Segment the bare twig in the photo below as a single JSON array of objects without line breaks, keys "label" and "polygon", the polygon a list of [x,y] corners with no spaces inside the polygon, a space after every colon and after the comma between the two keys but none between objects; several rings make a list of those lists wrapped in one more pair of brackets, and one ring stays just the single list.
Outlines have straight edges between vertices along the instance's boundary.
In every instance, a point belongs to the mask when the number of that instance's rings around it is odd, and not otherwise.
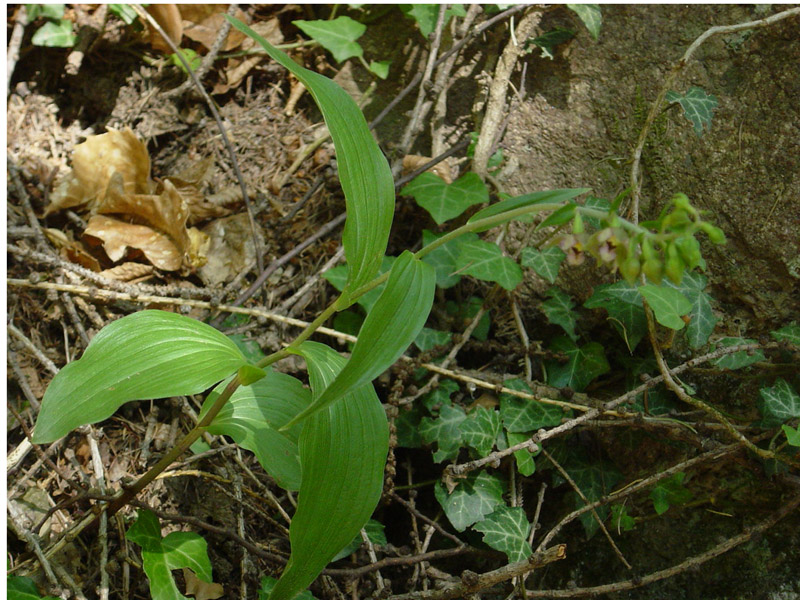
[{"label": "bare twig", "polygon": [[[109,580],[108,573],[106,569],[108,558],[107,516],[104,512],[100,517],[98,537],[98,541],[100,545],[100,558],[99,562],[100,578],[100,586],[98,590],[98,595],[101,600],[108,600],[109,596]],[[96,431],[91,427],[88,438],[92,459],[92,465],[99,490],[103,494],[105,494],[105,477],[103,464],[96,438]]]},{"label": "bare twig", "polygon": [[17,14],[7,50],[7,94],[10,94],[11,89],[10,85],[16,64],[19,58],[19,53],[25,27],[27,23],[26,5],[22,4],[17,7]]}]

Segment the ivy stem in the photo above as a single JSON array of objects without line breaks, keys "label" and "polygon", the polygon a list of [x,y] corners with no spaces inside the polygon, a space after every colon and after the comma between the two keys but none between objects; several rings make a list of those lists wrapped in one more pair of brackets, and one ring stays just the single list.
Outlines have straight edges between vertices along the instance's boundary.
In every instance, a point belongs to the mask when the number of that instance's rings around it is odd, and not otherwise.
[{"label": "ivy stem", "polygon": [[215,401],[210,409],[188,434],[141,477],[133,485],[125,487],[123,493],[109,504],[105,513],[110,517],[127,504],[168,467],[194,443],[211,423],[240,384],[239,378],[237,374],[228,384],[223,391]]}]

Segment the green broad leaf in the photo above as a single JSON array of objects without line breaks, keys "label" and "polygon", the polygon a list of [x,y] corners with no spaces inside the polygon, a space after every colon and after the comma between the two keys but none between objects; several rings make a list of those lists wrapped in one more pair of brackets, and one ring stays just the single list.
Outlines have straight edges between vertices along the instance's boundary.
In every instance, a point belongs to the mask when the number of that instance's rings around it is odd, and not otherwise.
[{"label": "green broad leaf", "polygon": [[[525,477],[532,475],[536,469],[533,454],[527,450],[524,449],[514,452],[515,460],[518,472]],[[509,447],[525,441],[531,437],[528,433],[520,433],[506,432],[508,447]]]},{"label": "green broad leaf", "polygon": [[665,286],[678,290],[689,301],[692,307],[688,314],[691,319],[686,329],[686,334],[690,347],[696,349],[706,344],[718,321],[717,317],[714,316],[711,304],[711,297],[704,291],[707,284],[707,277],[697,273],[685,273],[680,284],[675,284],[668,280],[663,281]]},{"label": "green broad leaf", "polygon": [[[479,237],[474,233],[467,233],[442,245],[423,257],[423,261],[433,266],[436,272],[437,286],[446,289],[454,286],[460,281],[461,277],[457,272],[457,262],[462,245],[478,241]],[[423,248],[444,235],[438,235],[428,230],[423,230]]]},{"label": "green broad leaf", "polygon": [[595,4],[566,4],[568,8],[577,14],[595,40],[599,39],[598,38],[602,22],[602,16],[600,6]]},{"label": "green broad leaf", "polygon": [[138,16],[135,10],[128,4],[108,4],[108,10],[119,18],[127,25],[132,25],[137,20]]},{"label": "green broad leaf", "polygon": [[343,244],[347,261],[350,267],[348,283],[340,301],[345,309],[350,302],[349,293],[370,281],[378,271],[387,246],[394,210],[394,182],[389,165],[370,132],[363,114],[347,92],[328,78],[303,68],[284,53],[270,45],[267,41],[237,19],[226,16],[235,27],[258,42],[271,57],[293,73],[311,94],[321,111],[335,146],[340,180],[346,201],[347,218],[343,235]]},{"label": "green broad leaf", "polygon": [[547,291],[547,295],[551,298],[541,303],[540,307],[550,323],[560,326],[569,336],[573,341],[577,341],[578,337],[574,330],[579,316],[572,309],[576,306],[569,295],[558,288],[554,287]]},{"label": "green broad leaf", "polygon": [[[302,426],[298,425],[285,432],[278,431],[311,403],[311,394],[300,381],[288,375],[268,370],[266,377],[249,386],[238,387],[206,430],[211,434],[230,436],[238,445],[254,453],[264,470],[274,478],[283,489],[298,490],[301,486],[301,471],[297,444]],[[209,394],[204,403],[199,416],[201,420],[225,388],[226,380]]]},{"label": "green broad leaf", "polygon": [[478,240],[462,244],[457,261],[457,265],[461,272],[485,281],[491,281],[497,283],[506,290],[513,290],[522,280],[522,272],[518,264],[504,254],[500,247],[492,243]]},{"label": "green broad leaf", "polygon": [[459,481],[452,493],[448,494],[444,484],[439,480],[434,489],[436,499],[442,507],[449,521],[457,531],[462,532],[469,526],[481,521],[505,503],[502,498],[503,490],[503,482],[499,477],[492,475],[485,471],[480,471],[469,475],[466,479]]},{"label": "green broad leaf", "polygon": [[575,35],[574,30],[558,27],[541,35],[535,38],[532,43],[540,48],[541,52],[542,58],[554,59],[556,47],[572,39]]},{"label": "green broad leaf", "polygon": [[59,600],[52,596],[41,597],[35,582],[28,577],[14,576],[9,575],[7,578],[7,597],[11,600]]},{"label": "green broad leaf", "polygon": [[579,347],[569,338],[565,336],[559,336],[548,347],[554,351],[565,353],[568,358],[567,363],[561,363],[557,361],[547,361],[548,384],[560,388],[568,386],[574,390],[580,392],[595,378],[609,371],[610,367],[604,353],[603,347],[598,342],[591,342]]},{"label": "green broad leaf", "polygon": [[573,219],[576,211],[577,205],[573,203],[569,203],[557,209],[539,224],[536,228],[536,230],[551,226],[558,226],[567,223]]},{"label": "green broad leaf", "polygon": [[604,284],[596,287],[592,296],[584,303],[584,307],[593,309],[600,308],[607,310],[611,322],[626,342],[631,354],[647,332],[647,324],[641,296],[636,285],[630,284],[623,280],[613,284]]},{"label": "green broad leaf", "polygon": [[510,562],[518,562],[526,559],[533,553],[528,538],[532,525],[528,522],[524,509],[520,507],[509,507],[505,505],[501,505],[492,513],[483,520],[474,525],[472,528],[483,533],[483,541],[491,547],[506,554]]},{"label": "green broad leaf", "polygon": [[179,591],[171,571],[175,569],[190,568],[199,579],[208,583],[212,583],[212,571],[210,561],[208,557],[206,541],[196,533],[175,531],[162,538],[159,520],[151,511],[139,508],[136,522],[127,531],[126,538],[141,547],[143,569],[149,581],[152,600],[189,600]]},{"label": "green broad leaf", "polygon": [[[756,350],[751,354],[746,351],[742,351],[722,356],[712,361],[712,364],[724,369],[733,370],[739,369],[753,364],[757,362],[766,360],[765,356],[761,350]],[[719,339],[716,343],[717,347],[727,347],[745,344],[755,344],[756,340],[738,337],[727,337]]]},{"label": "green broad leaf", "polygon": [[422,403],[429,412],[437,412],[443,405],[452,406],[451,396],[460,390],[458,383],[450,379],[445,379],[440,381],[437,387],[422,398]]},{"label": "green broad leaf", "polygon": [[255,364],[266,356],[256,341],[242,334],[236,334],[228,336],[249,363]]},{"label": "green broad leaf", "polygon": [[370,61],[369,66],[369,70],[374,74],[381,79],[385,80],[388,76],[389,70],[391,63],[388,59],[383,61]]},{"label": "green broad leaf", "polygon": [[800,326],[795,324],[791,324],[769,333],[777,341],[782,341],[791,343],[797,346],[800,346]]},{"label": "green broad leaf", "polygon": [[[584,203],[584,207],[608,213],[611,210],[612,204],[609,200],[593,196],[589,196]],[[583,219],[585,223],[594,229],[598,230],[602,228],[601,220],[595,217],[587,215],[583,215]]]},{"label": "green broad leaf", "polygon": [[468,208],[473,205],[488,202],[489,196],[486,186],[478,175],[470,171],[449,185],[435,173],[425,172],[414,179],[401,190],[400,194],[414,197],[417,204],[429,212],[437,224],[441,224],[460,215]]},{"label": "green broad leaf", "polygon": [[[565,413],[560,407],[517,397],[507,393],[502,393],[499,398],[500,404],[500,415],[502,419],[504,429],[510,433],[523,433],[536,431],[541,428],[559,425],[563,417],[568,417],[570,413]],[[511,379],[504,382],[505,387],[523,392],[532,393],[532,389],[521,379]],[[523,440],[512,441],[509,435],[509,443],[513,445]],[[528,435],[522,435],[523,439],[527,439]],[[530,456],[529,452],[524,452]]]},{"label": "green broad leaf", "polygon": [[373,308],[368,314],[360,331],[349,361],[331,384],[314,400],[313,404],[292,420],[293,424],[336,401],[350,391],[370,382],[393,364],[414,340],[424,326],[433,303],[435,288],[435,272],[431,266],[414,257],[412,253],[404,251],[393,264],[386,286]]},{"label": "green broad leaf", "polygon": [[[483,299],[472,295],[467,302],[458,304],[452,301],[445,302],[445,309],[447,313],[455,317],[457,321],[461,323],[462,328],[466,328],[472,321],[475,316],[483,306]],[[478,324],[472,332],[472,337],[481,341],[486,341],[491,326],[490,311],[487,310],[480,319]]]},{"label": "green broad leaf", "polygon": [[66,19],[62,19],[58,21],[51,21],[44,24],[35,32],[31,39],[31,43],[35,46],[44,47],[51,47],[70,48],[75,45],[77,38],[72,29],[72,21]]},{"label": "green broad leaf", "polygon": [[[334,267],[322,274],[322,277],[329,281],[337,290],[344,291],[348,284],[350,271],[349,266],[346,264]],[[356,303],[369,313],[385,288],[386,284],[384,282],[356,299]],[[391,270],[391,268],[397,258],[392,256],[384,256],[379,269],[378,274],[382,274]]]},{"label": "green broad leaf", "polygon": [[796,417],[800,417],[800,397],[790,384],[779,377],[773,387],[762,387],[759,391],[761,398],[759,405],[759,409],[765,421],[771,425],[781,423]]},{"label": "green broad leaf", "polygon": [[189,449],[193,454],[197,455],[210,450],[211,446],[201,437],[196,440],[190,445]]},{"label": "green broad leaf", "polygon": [[476,450],[480,457],[485,457],[491,452],[500,431],[500,415],[498,411],[478,405],[467,417],[460,425],[461,433],[461,439],[464,444]]},{"label": "green broad leaf", "polygon": [[65,9],[65,4],[25,4],[27,17],[29,23],[38,18],[43,17],[49,19],[59,20],[63,17]]},{"label": "green broad leaf", "polygon": [[[379,501],[383,484],[383,471],[388,452],[389,432],[385,412],[371,384],[367,383],[346,393],[340,402],[330,404],[304,421],[298,444],[302,475],[302,483],[298,497],[298,505],[290,527],[291,557],[270,596],[270,600],[290,600],[310,585],[323,569],[364,527]],[[299,348],[307,363],[313,396],[318,400],[348,362],[332,349],[322,344],[306,341]]]},{"label": "green broad leaf", "polygon": [[674,91],[669,91],[665,98],[667,102],[672,103],[678,102],[683,108],[685,116],[694,126],[694,130],[698,136],[702,136],[705,126],[710,130],[714,110],[718,106],[718,102],[714,95],[708,95],[702,88],[695,86],[691,86],[684,96]]},{"label": "green broad leaf", "polygon": [[521,265],[525,267],[530,267],[540,276],[552,284],[555,283],[561,265],[566,257],[566,255],[557,245],[540,251],[531,247],[524,248],[521,253]]},{"label": "green broad leaf", "polygon": [[249,364],[241,366],[237,373],[239,377],[239,380],[242,386],[249,386],[266,376],[266,371],[260,368]]},{"label": "green broad leaf", "polygon": [[[364,529],[368,538],[373,545],[381,546],[385,546],[388,542],[384,532],[384,525],[373,519],[371,519],[365,524]],[[360,531],[349,545],[340,551],[330,562],[333,562],[349,556],[358,550],[364,542]]]},{"label": "green broad leaf", "polygon": [[686,475],[686,472],[678,472],[668,479],[658,482],[650,493],[650,497],[653,502],[654,509],[658,515],[662,515],[672,506],[676,506],[687,502],[692,499],[693,494],[682,485]]},{"label": "green broad leaf", "polygon": [[422,329],[414,341],[417,348],[423,352],[430,350],[436,346],[442,346],[450,344],[452,339],[452,335],[450,332],[440,331],[431,328],[423,327]]},{"label": "green broad leaf", "polygon": [[344,15],[332,20],[317,20],[313,21],[297,20],[292,22],[295,26],[321,45],[332,54],[337,62],[342,62],[352,57],[359,57],[363,55],[363,48],[355,41],[362,36],[366,30],[367,26]]},{"label": "green broad leaf", "polygon": [[[402,4],[398,6],[406,16],[415,20],[423,36],[427,38],[435,30],[439,12],[439,4]],[[452,16],[464,17],[466,13],[462,5],[458,4],[453,4],[445,12],[443,26],[444,28]]]},{"label": "green broad leaf", "polygon": [[54,377],[45,394],[32,440],[39,444],[55,441],[80,425],[99,422],[112,415],[122,404],[134,400],[152,399],[201,393],[248,362],[230,339],[209,325],[181,315],[157,310],[143,310],[113,322],[104,328],[95,336],[81,358],[68,364]]},{"label": "green broad leaf", "polygon": [[781,426],[787,438],[787,443],[791,446],[796,447],[800,447],[800,427],[796,428],[793,428],[785,424]]},{"label": "green broad leaf", "polygon": [[[504,213],[508,213],[521,208],[542,204],[555,205],[561,204],[591,190],[588,188],[580,188],[578,189],[562,189],[543,191],[530,193],[506,199],[485,208],[477,212],[469,219],[468,223],[473,223],[483,219]],[[501,221],[478,231],[484,231],[505,221]]]},{"label": "green broad leaf", "polygon": [[[364,321],[364,316],[354,311],[346,310],[335,314],[333,324],[335,330],[355,336],[357,335]],[[347,345],[348,351],[351,351],[355,343],[347,341]]]},{"label": "green broad leaf", "polygon": [[467,418],[463,409],[459,406],[444,405],[440,408],[438,417],[434,418],[427,417],[423,418],[419,426],[419,433],[423,441],[427,444],[437,443],[437,450],[433,455],[434,462],[439,462],[455,458],[462,446],[462,437],[461,425]]},{"label": "green broad leaf", "polygon": [[671,329],[680,330],[687,324],[680,317],[687,314],[692,310],[691,302],[679,291],[670,287],[648,284],[639,287],[639,293],[646,299],[652,310],[657,321],[662,325]]},{"label": "green broad leaf", "polygon": [[[193,50],[189,48],[179,49],[181,54],[192,70],[193,71],[197,70],[200,66],[202,62],[202,57]],[[173,65],[181,69],[183,72],[188,74],[187,70],[177,53],[169,54],[169,59]]]},{"label": "green broad leaf", "polygon": [[611,529],[618,531],[616,532],[625,531],[631,531],[635,526],[635,519],[628,514],[626,506],[619,504],[613,504],[611,507]]},{"label": "green broad leaf", "polygon": [[[271,594],[278,580],[273,577],[267,576],[263,576],[261,580],[261,585],[258,591],[258,600],[269,600]],[[306,591],[300,593],[294,597],[294,600],[318,600],[311,592],[306,590]]]}]

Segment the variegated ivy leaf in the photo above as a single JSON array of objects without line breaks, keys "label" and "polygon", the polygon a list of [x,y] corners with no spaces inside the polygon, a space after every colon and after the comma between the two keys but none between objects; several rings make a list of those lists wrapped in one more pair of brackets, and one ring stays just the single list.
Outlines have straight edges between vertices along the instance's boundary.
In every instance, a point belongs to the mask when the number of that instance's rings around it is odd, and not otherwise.
[{"label": "variegated ivy leaf", "polygon": [[[446,289],[456,285],[462,277],[457,272],[457,260],[460,253],[461,246],[466,243],[471,243],[479,239],[475,233],[468,233],[454,239],[430,252],[422,260],[434,267],[436,274],[436,280],[437,286]],[[441,236],[427,230],[423,230],[423,246],[426,246]]]},{"label": "variegated ivy leaf", "polygon": [[558,288],[554,287],[547,291],[547,295],[551,298],[541,303],[541,308],[550,323],[560,326],[569,336],[574,342],[579,338],[575,332],[575,326],[577,322],[578,316],[573,310],[575,304],[569,295]]},{"label": "variegated ivy leaf", "polygon": [[496,476],[484,471],[472,474],[458,483],[452,493],[448,494],[444,485],[440,480],[435,487],[435,496],[454,528],[460,532],[477,522],[482,520],[503,504],[502,494],[504,489],[502,481]]},{"label": "variegated ivy leaf", "polygon": [[[570,414],[563,411],[560,407],[514,396],[504,392],[500,397],[500,413],[505,430],[511,433],[523,433],[536,431],[541,428],[559,425],[564,417]],[[519,379],[512,379],[504,382],[505,387],[516,390],[531,393],[530,387],[523,381]],[[509,443],[514,444],[520,441],[512,442],[509,438]]]},{"label": "variegated ivy leaf", "polygon": [[441,224],[460,215],[470,206],[488,202],[489,198],[487,187],[475,172],[469,172],[450,184],[434,173],[426,172],[418,176],[402,189],[400,193],[404,195],[413,196],[417,204],[429,212],[437,224]]},{"label": "variegated ivy leaf", "polygon": [[489,546],[506,554],[510,562],[518,562],[526,559],[532,554],[532,550],[527,540],[531,527],[527,519],[524,508],[518,507],[509,507],[505,505],[501,505],[491,514],[487,518],[473,526],[474,529],[483,533],[483,540]]},{"label": "variegated ivy leaf", "polygon": [[587,308],[601,308],[607,311],[611,323],[624,339],[630,352],[634,350],[647,331],[647,324],[641,296],[636,286],[628,283],[624,280],[613,284],[604,284],[596,287],[592,296],[583,304]]},{"label": "variegated ivy leaf", "polygon": [[793,418],[800,417],[800,396],[783,378],[778,378],[773,387],[762,387],[759,391],[761,397],[761,401],[759,407],[765,421],[770,424],[778,424]]},{"label": "variegated ivy leaf", "polygon": [[674,288],[669,288],[664,285],[647,284],[639,287],[639,292],[647,301],[656,319],[662,326],[677,330],[682,329],[686,324],[681,317],[688,314],[692,310],[692,305],[682,293]]},{"label": "variegated ivy leaf", "polygon": [[674,91],[669,91],[666,95],[667,102],[672,103],[677,102],[683,107],[686,118],[693,123],[695,132],[700,137],[703,133],[706,126],[710,131],[714,111],[719,103],[713,95],[708,95],[703,89],[696,86],[691,86],[684,96]]},{"label": "variegated ivy leaf", "polygon": [[668,280],[663,281],[666,286],[678,290],[691,303],[691,308],[688,314],[690,321],[686,329],[686,336],[691,348],[698,348],[706,344],[718,321],[717,317],[714,316],[711,305],[711,297],[704,291],[707,284],[707,277],[698,273],[686,272],[680,283],[676,285]]},{"label": "variegated ivy leaf", "polygon": [[[757,350],[750,353],[743,351],[725,355],[714,360],[713,364],[723,369],[734,370],[746,367],[757,362],[767,360],[761,350]],[[717,347],[727,347],[748,344],[755,344],[756,340],[737,337],[726,337],[717,340]]]},{"label": "variegated ivy leaf", "polygon": [[508,257],[504,255],[502,250],[495,244],[478,240],[461,246],[461,250],[457,261],[457,265],[462,273],[470,275],[482,280],[496,282],[507,290],[513,290],[522,280],[522,273],[518,264]]},{"label": "variegated ivy leaf", "polygon": [[531,247],[523,249],[521,255],[521,262],[522,266],[529,267],[533,269],[537,274],[552,284],[557,278],[560,266],[566,257],[566,255],[561,249],[556,246],[552,246],[541,251]]},{"label": "variegated ivy leaf", "polygon": [[459,390],[459,385],[454,380],[446,379],[439,382],[438,387],[422,397],[422,403],[428,411],[433,412],[438,411],[442,405],[452,405],[451,396]]},{"label": "variegated ivy leaf", "polygon": [[782,327],[781,329],[771,332],[770,334],[776,341],[784,341],[800,346],[800,327],[796,323]]},{"label": "variegated ivy leaf", "polygon": [[491,452],[500,429],[500,415],[498,411],[478,405],[475,410],[468,415],[466,420],[462,421],[460,425],[462,442],[468,446],[475,449],[480,457],[485,457]]},{"label": "variegated ivy leaf", "polygon": [[553,360],[546,363],[548,375],[548,383],[559,388],[568,386],[577,391],[583,391],[590,382],[597,377],[609,371],[610,367],[604,353],[603,347],[598,342],[591,342],[579,348],[572,340],[564,335],[555,339],[548,348],[554,351],[561,352],[567,355],[567,361],[563,363]]},{"label": "variegated ivy leaf", "polygon": [[419,428],[420,435],[427,444],[437,443],[438,448],[433,457],[436,462],[451,459],[456,457],[462,445],[461,423],[466,419],[466,415],[461,407],[445,405],[440,408],[438,418],[423,418]]},{"label": "variegated ivy leaf", "polygon": [[431,328],[423,327],[422,329],[415,339],[414,343],[418,349],[424,352],[430,350],[436,346],[441,346],[448,345],[451,341],[452,337],[452,333],[443,331],[439,331]]}]

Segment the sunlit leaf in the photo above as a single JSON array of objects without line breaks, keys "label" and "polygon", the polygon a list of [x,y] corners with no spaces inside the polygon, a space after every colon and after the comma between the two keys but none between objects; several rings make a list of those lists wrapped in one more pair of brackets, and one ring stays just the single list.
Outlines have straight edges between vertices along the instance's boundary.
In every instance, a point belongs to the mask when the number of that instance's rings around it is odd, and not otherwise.
[{"label": "sunlit leaf", "polygon": [[363,55],[363,49],[356,41],[366,30],[366,26],[344,15],[332,20],[317,20],[313,21],[297,20],[291,22],[326,49],[331,52],[337,62],[341,62],[349,58]]},{"label": "sunlit leaf", "polygon": [[589,191],[589,188],[582,188],[578,189],[562,189],[543,191],[530,193],[506,199],[491,205],[477,212],[469,219],[468,223],[473,223],[482,219],[509,212],[521,208],[541,204],[561,204],[573,198]]},{"label": "sunlit leaf", "polygon": [[434,173],[424,172],[413,180],[401,190],[401,194],[414,197],[418,205],[427,210],[439,225],[462,214],[466,209],[475,204],[488,202],[489,197],[487,187],[475,172],[469,172],[450,184]]},{"label": "sunlit leaf", "polygon": [[58,21],[51,21],[44,24],[35,32],[31,39],[31,43],[35,46],[69,48],[75,45],[77,38],[72,29],[73,23],[68,19],[62,19]]},{"label": "sunlit leaf", "polygon": [[670,506],[674,506],[687,503],[694,495],[682,485],[687,473],[679,472],[669,478],[658,482],[651,492],[650,497],[653,502],[654,509],[659,516],[668,510]]},{"label": "sunlit leaf", "polygon": [[7,597],[12,600],[59,600],[52,596],[41,596],[35,583],[31,578],[27,577],[15,576],[9,575],[7,579]]},{"label": "sunlit leaf", "polygon": [[682,293],[689,301],[692,307],[689,313],[690,321],[686,329],[686,334],[690,347],[698,348],[706,344],[719,319],[714,316],[711,304],[711,297],[704,291],[707,284],[707,277],[697,273],[684,273],[681,283],[677,285],[667,280],[663,283],[668,287],[674,288]]},{"label": "sunlit leaf", "polygon": [[681,329],[687,324],[680,317],[687,314],[692,310],[692,305],[682,293],[675,289],[657,285],[649,284],[638,287],[639,292],[647,301],[657,321],[663,326],[677,330]]},{"label": "sunlit leaf", "polygon": [[800,427],[796,428],[793,428],[785,424],[781,426],[787,438],[787,443],[791,446],[800,447]]},{"label": "sunlit leaf", "polygon": [[[536,469],[533,454],[526,449],[514,451],[515,460],[518,472],[525,477],[532,475]],[[530,435],[526,433],[522,433],[506,432],[508,447],[513,446],[529,439]]]}]

